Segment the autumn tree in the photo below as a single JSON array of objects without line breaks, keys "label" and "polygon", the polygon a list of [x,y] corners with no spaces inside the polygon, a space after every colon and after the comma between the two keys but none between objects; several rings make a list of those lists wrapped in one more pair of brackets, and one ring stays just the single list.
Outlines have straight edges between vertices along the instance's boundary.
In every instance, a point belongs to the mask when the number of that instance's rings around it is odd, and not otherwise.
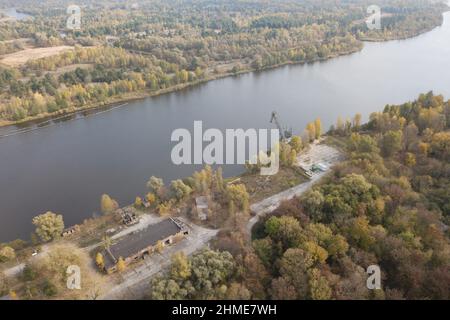
[{"label": "autumn tree", "polygon": [[164,245],[162,241],[158,240],[155,246],[155,248],[156,252],[161,254],[162,253],[164,249]]},{"label": "autumn tree", "polygon": [[174,254],[171,259],[170,277],[176,281],[183,281],[187,279],[191,276],[191,264],[186,255],[181,251]]},{"label": "autumn tree", "polygon": [[156,197],[154,193],[149,192],[148,194],[147,192],[146,198],[147,202],[151,205],[153,205],[156,201]]},{"label": "autumn tree", "polygon": [[118,272],[122,272],[125,271],[126,267],[126,265],[124,259],[121,257],[119,257],[118,262],[117,260],[116,267]]},{"label": "autumn tree", "polygon": [[113,212],[119,208],[119,206],[117,202],[108,195],[107,194],[103,194],[101,197],[101,209],[102,213],[107,214],[109,214]]},{"label": "autumn tree", "polygon": [[392,156],[394,154],[402,149],[402,132],[400,131],[388,131],[382,136],[381,143],[381,150],[384,155],[388,157]]},{"label": "autumn tree", "polygon": [[240,211],[241,209],[243,213],[247,214],[249,211],[249,195],[244,184],[233,184],[227,186],[227,196],[229,203],[233,202],[233,203]]},{"label": "autumn tree", "polygon": [[99,268],[99,269],[103,270],[105,266],[104,262],[104,258],[102,254],[99,252],[97,252],[95,259],[96,264]]},{"label": "autumn tree", "polygon": [[405,155],[405,160],[404,160],[406,165],[409,167],[413,167],[416,163],[416,158],[414,154],[412,153],[407,152]]},{"label": "autumn tree", "polygon": [[64,229],[64,224],[62,215],[58,215],[49,211],[43,214],[37,216],[33,218],[32,222],[36,227],[36,233],[43,242],[50,241],[61,236],[61,234]]},{"label": "autumn tree", "polygon": [[355,115],[353,119],[353,128],[357,131],[359,130],[361,125],[361,121],[362,115],[359,113],[355,114]]},{"label": "autumn tree", "polygon": [[134,205],[137,209],[142,207],[142,200],[138,195],[135,199]]},{"label": "autumn tree", "polygon": [[302,144],[302,140],[300,136],[293,135],[289,143],[292,148],[298,153],[300,152],[303,146]]},{"label": "autumn tree", "polygon": [[440,132],[433,135],[431,143],[431,152],[438,158],[443,160],[450,161],[450,132]]},{"label": "autumn tree", "polygon": [[307,124],[306,129],[306,130],[308,134],[308,138],[309,142],[310,142],[314,141],[317,135],[316,132],[315,122],[311,122]]},{"label": "autumn tree", "polygon": [[9,290],[9,285],[8,280],[3,272],[0,272],[0,296],[2,296],[2,297],[8,294]]},{"label": "autumn tree", "polygon": [[14,259],[16,257],[15,250],[9,246],[5,246],[1,248],[0,249],[0,261],[5,261]]},{"label": "autumn tree", "polygon": [[314,122],[314,133],[315,139],[319,139],[322,134],[322,124],[320,118],[316,118]]},{"label": "autumn tree", "polygon": [[215,187],[218,192],[223,192],[224,190],[223,172],[222,167],[219,167],[216,172],[215,179],[216,186]]},{"label": "autumn tree", "polygon": [[308,284],[310,289],[309,295],[311,299],[316,300],[327,300],[331,299],[332,295],[332,290],[326,278],[322,276],[319,270],[314,268],[308,271],[308,278],[309,276]]}]

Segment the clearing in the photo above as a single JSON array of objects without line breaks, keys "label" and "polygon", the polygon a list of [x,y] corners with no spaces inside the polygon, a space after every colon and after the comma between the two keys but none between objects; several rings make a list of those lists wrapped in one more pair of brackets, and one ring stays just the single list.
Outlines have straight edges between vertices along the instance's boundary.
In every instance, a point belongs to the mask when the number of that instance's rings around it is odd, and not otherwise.
[{"label": "clearing", "polygon": [[37,48],[27,49],[5,55],[1,58],[0,63],[4,64],[11,67],[17,67],[25,64],[29,61],[52,56],[59,54],[66,51],[72,50],[75,48],[72,46],[57,46],[55,47]]}]

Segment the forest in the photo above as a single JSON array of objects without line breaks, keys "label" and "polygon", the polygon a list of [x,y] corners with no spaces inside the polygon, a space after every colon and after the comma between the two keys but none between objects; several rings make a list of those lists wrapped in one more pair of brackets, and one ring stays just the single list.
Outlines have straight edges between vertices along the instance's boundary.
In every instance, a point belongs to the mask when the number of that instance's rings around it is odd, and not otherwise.
[{"label": "forest", "polygon": [[[381,9],[385,14],[381,30],[369,30],[365,24],[367,1],[278,1],[268,5],[262,1],[213,1],[209,0],[175,1],[139,1],[133,6],[117,1],[81,2],[82,17],[80,30],[68,30],[66,26],[68,1],[62,0],[48,1],[31,5],[29,0],[2,4],[5,8],[13,6],[32,16],[30,20],[0,21],[0,123],[7,124],[49,115],[76,111],[82,108],[98,106],[147,94],[155,94],[223,76],[254,70],[260,70],[289,63],[303,63],[326,59],[360,50],[363,46],[362,40],[384,40],[410,37],[426,31],[442,23],[442,14],[446,6],[427,1],[380,1]],[[45,48],[68,45],[73,49],[46,57],[29,60],[19,66],[2,63],[2,57],[22,53],[31,48]]]},{"label": "forest", "polygon": [[[443,97],[430,92],[420,95],[417,100],[399,105],[387,105],[383,111],[373,113],[367,124],[360,124],[357,118],[345,121],[339,120],[327,133],[327,142],[341,148],[346,155],[346,160],[332,169],[332,174],[301,197],[283,203],[254,227],[251,243],[247,241],[243,225],[222,229],[212,249],[197,253],[190,258],[178,253],[173,257],[171,266],[166,274],[152,280],[148,297],[154,299],[392,299],[449,299],[450,274],[449,270],[450,252],[449,234],[450,210],[448,201],[450,194],[449,176],[450,172],[450,101],[444,101]],[[366,267],[375,264],[379,265],[382,273],[382,290],[368,290],[366,286]],[[247,221],[244,217],[237,221]]]}]

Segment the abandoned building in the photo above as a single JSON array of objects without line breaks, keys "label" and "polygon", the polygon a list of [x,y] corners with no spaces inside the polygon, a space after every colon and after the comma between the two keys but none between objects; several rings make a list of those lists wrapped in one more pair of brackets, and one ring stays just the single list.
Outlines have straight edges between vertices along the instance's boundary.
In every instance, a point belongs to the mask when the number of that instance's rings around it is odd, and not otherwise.
[{"label": "abandoned building", "polygon": [[79,225],[75,225],[70,227],[69,227],[63,230],[61,234],[62,237],[66,237],[80,231],[80,227]]},{"label": "abandoned building", "polygon": [[195,198],[197,217],[198,215],[199,220],[203,221],[207,219],[208,215],[208,198],[205,196],[199,196]]},{"label": "abandoned building", "polygon": [[145,258],[155,251],[157,243],[160,242],[165,246],[172,244],[177,238],[185,236],[189,234],[189,230],[184,223],[177,219],[169,218],[155,224],[151,225],[142,230],[130,234],[121,238],[118,242],[113,244],[102,252],[104,259],[104,263],[105,271],[109,273],[115,272],[117,268],[116,266],[119,259],[121,257],[127,265],[139,259]]},{"label": "abandoned building", "polygon": [[121,208],[117,210],[116,209],[116,214],[120,215],[122,222],[124,225],[129,226],[135,224],[139,222],[139,220],[133,208],[129,207],[124,207],[126,208]]}]

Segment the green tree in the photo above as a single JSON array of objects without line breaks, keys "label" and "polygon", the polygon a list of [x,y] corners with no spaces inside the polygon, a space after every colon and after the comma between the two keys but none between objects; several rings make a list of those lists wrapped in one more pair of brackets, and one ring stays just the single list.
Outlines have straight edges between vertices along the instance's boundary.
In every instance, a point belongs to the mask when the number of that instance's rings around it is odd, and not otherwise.
[{"label": "green tree", "polygon": [[156,195],[161,198],[163,194],[164,188],[164,183],[162,179],[154,176],[151,176],[148,182],[147,183],[147,187],[150,191]]},{"label": "green tree", "polygon": [[235,270],[235,265],[233,256],[228,252],[225,251],[221,252],[206,249],[194,254],[191,259],[191,268],[192,272],[191,281],[198,295],[204,298],[211,297],[214,293],[214,289],[223,284],[228,280]]},{"label": "green tree", "polygon": [[171,279],[166,279],[162,277],[155,277],[151,282],[151,287],[150,298],[156,300],[177,300],[186,299],[188,294],[188,290],[180,286],[175,280]]},{"label": "green tree", "polygon": [[311,216],[314,221],[321,221],[324,217],[322,209],[323,208],[324,198],[323,194],[320,191],[314,190],[306,193],[302,198],[302,202],[307,213]]},{"label": "green tree", "polygon": [[175,197],[178,201],[181,201],[185,199],[191,194],[192,190],[189,186],[185,184],[182,180],[178,179],[171,182],[171,189]]},{"label": "green tree", "polygon": [[275,241],[280,241],[285,249],[298,246],[301,240],[302,233],[302,229],[300,225],[298,220],[292,217],[288,216],[284,216],[278,217],[273,216],[267,220],[265,224],[265,232]]},{"label": "green tree", "polygon": [[391,131],[393,130],[386,132],[383,136],[381,140],[381,150],[383,154],[384,155],[388,157],[392,156],[394,154],[402,149],[402,132],[400,131]]}]

